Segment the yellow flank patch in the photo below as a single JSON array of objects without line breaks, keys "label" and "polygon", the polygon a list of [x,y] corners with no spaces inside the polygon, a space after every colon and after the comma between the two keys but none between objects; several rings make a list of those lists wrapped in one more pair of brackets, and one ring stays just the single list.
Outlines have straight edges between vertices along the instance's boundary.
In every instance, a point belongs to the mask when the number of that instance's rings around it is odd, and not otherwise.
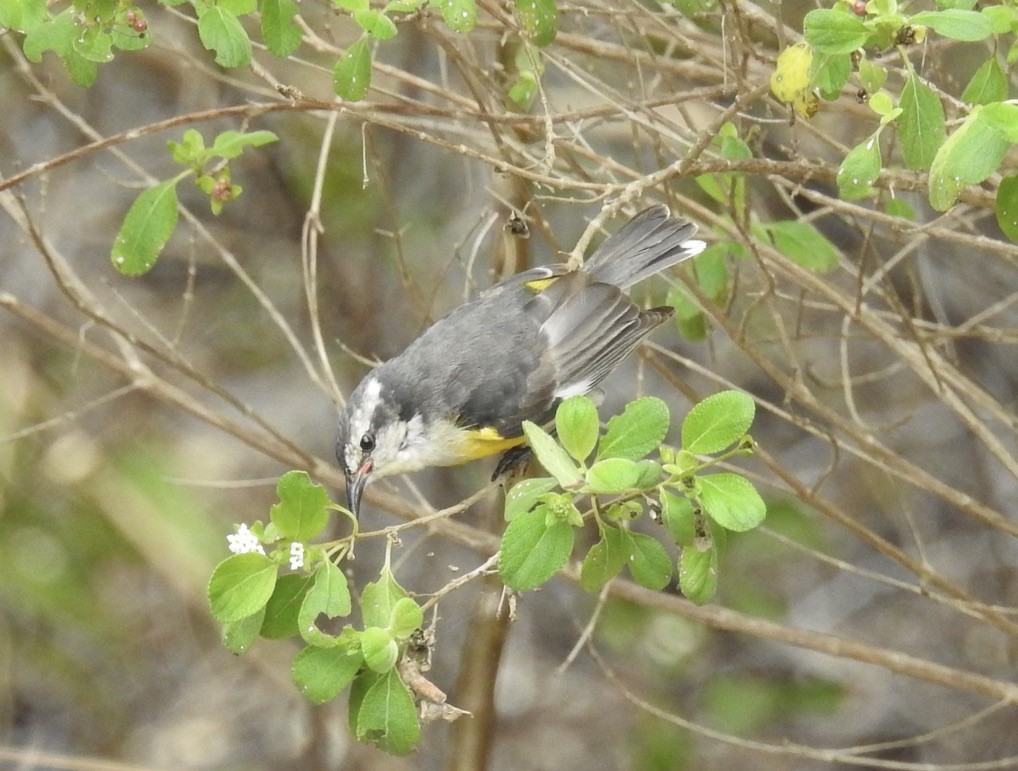
[{"label": "yellow flank patch", "polygon": [[539,293],[543,291],[560,277],[557,276],[547,278],[534,280],[525,283],[525,286],[537,293]]},{"label": "yellow flank patch", "polygon": [[495,429],[490,426],[476,429],[469,429],[464,432],[466,436],[462,448],[464,462],[498,453],[523,443],[526,437],[522,436],[509,438],[504,437]]}]

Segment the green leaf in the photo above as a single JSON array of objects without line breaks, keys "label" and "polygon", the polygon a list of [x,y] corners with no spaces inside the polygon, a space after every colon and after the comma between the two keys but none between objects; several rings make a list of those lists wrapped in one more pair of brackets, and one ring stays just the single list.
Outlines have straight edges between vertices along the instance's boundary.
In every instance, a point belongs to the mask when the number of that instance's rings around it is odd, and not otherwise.
[{"label": "green leaf", "polygon": [[953,205],[964,186],[982,182],[998,168],[1008,148],[1008,141],[987,121],[979,119],[981,111],[990,109],[996,105],[986,107],[976,106],[963,123],[947,138],[936,155],[930,167],[930,184],[929,195],[931,206],[938,211],[945,211]]},{"label": "green leaf", "polygon": [[319,615],[324,614],[329,618],[349,615],[352,609],[351,599],[346,578],[340,569],[327,559],[315,572],[314,583],[305,595],[298,613],[298,629],[304,640],[310,644],[321,647],[330,647],[337,644],[338,638],[323,632],[318,628],[316,622]]},{"label": "green leaf", "polygon": [[630,573],[636,582],[649,589],[660,590],[669,584],[673,574],[671,557],[663,546],[657,539],[645,534],[628,531],[623,531],[624,538],[627,542],[627,550],[629,554],[627,565]]},{"label": "green leaf", "polygon": [[524,30],[531,40],[537,45],[542,47],[552,43],[556,36],[558,25],[558,15],[555,0],[515,0],[516,10]]},{"label": "green leaf", "polygon": [[876,192],[872,185],[879,175],[882,161],[877,132],[851,150],[841,164],[836,179],[841,197],[845,200],[855,200],[869,196]]},{"label": "green leaf", "polygon": [[423,627],[423,612],[419,604],[413,599],[409,597],[402,597],[395,602],[391,615],[389,630],[395,638],[402,640],[408,638],[417,630]]},{"label": "green leaf", "polygon": [[642,397],[629,403],[621,414],[612,417],[608,422],[606,431],[599,443],[597,457],[601,459],[608,458],[627,458],[635,460],[641,458],[653,450],[665,439],[669,426],[669,413],[667,405],[658,397]]},{"label": "green leaf", "polygon": [[268,639],[280,639],[298,633],[298,615],[305,596],[314,581],[314,577],[290,573],[281,577],[277,580],[274,591],[266,606],[264,617],[259,634]]},{"label": "green leaf", "polygon": [[641,468],[636,462],[627,458],[609,458],[596,462],[586,473],[586,483],[592,493],[597,494],[603,494],[620,493],[636,487],[641,475]]},{"label": "green leaf", "polygon": [[0,26],[13,30],[26,33],[30,32],[46,18],[46,3],[42,0],[0,0]]},{"label": "green leaf", "polygon": [[686,498],[667,491],[661,491],[661,515],[672,539],[677,545],[687,546],[692,544],[696,536],[695,516],[692,502]]},{"label": "green leaf", "polygon": [[529,445],[544,468],[557,479],[560,485],[567,487],[580,484],[582,478],[578,469],[565,450],[546,432],[539,426],[529,421],[523,421],[523,429]]},{"label": "green leaf", "polygon": [[267,609],[263,608],[254,614],[238,620],[224,624],[222,628],[222,640],[225,647],[233,653],[238,655],[247,651],[251,646],[258,635]]},{"label": "green leaf", "polygon": [[388,40],[396,36],[397,32],[396,25],[383,12],[367,9],[355,11],[353,15],[354,20],[363,30],[374,38],[380,40]]},{"label": "green leaf", "polygon": [[820,9],[811,11],[804,16],[803,25],[805,39],[816,52],[824,54],[848,54],[863,46],[871,34],[868,29],[858,17],[853,14],[832,10]]},{"label": "green leaf", "polygon": [[765,225],[777,250],[793,261],[807,268],[822,273],[832,270],[838,266],[838,249],[810,223],[793,220],[786,220]]},{"label": "green leaf", "polygon": [[909,168],[915,170],[928,170],[946,136],[945,119],[942,104],[932,89],[920,80],[916,75],[911,74],[902,92],[899,104],[903,111],[898,121],[902,154]]},{"label": "green leaf", "polygon": [[916,217],[915,212],[911,205],[901,198],[891,198],[885,202],[884,207],[885,212],[890,215],[915,221]]},{"label": "green leaf", "polygon": [[238,17],[257,12],[258,0],[216,0],[217,5],[233,15]]},{"label": "green leaf", "polygon": [[332,700],[352,681],[363,664],[363,658],[357,646],[348,638],[344,643],[331,648],[306,647],[294,659],[291,672],[295,684],[306,699],[313,704],[322,704]]},{"label": "green leaf", "polygon": [[597,592],[613,577],[618,574],[629,558],[628,544],[624,541],[622,530],[605,524],[601,531],[601,539],[591,547],[581,566],[580,583],[584,590],[592,593]]},{"label": "green leaf", "polygon": [[431,5],[439,10],[447,26],[452,30],[458,32],[470,32],[476,24],[476,0],[431,0]]},{"label": "green leaf", "polygon": [[637,462],[638,477],[634,486],[638,489],[645,490],[656,487],[661,480],[662,469],[660,463],[649,459],[645,459]]},{"label": "green leaf", "polygon": [[367,10],[370,6],[370,0],[333,0],[333,3],[340,8],[353,12],[363,10]]},{"label": "green leaf", "polygon": [[840,54],[830,54],[814,58],[810,72],[811,83],[820,90],[822,96],[826,99],[832,101],[837,98],[848,80],[852,70],[851,57],[847,52]]},{"label": "green leaf", "polygon": [[995,35],[1007,34],[1011,29],[1011,25],[1015,23],[1016,19],[1015,9],[1011,7],[1003,5],[996,5],[983,8],[981,12],[989,18]]},{"label": "green leaf", "polygon": [[558,481],[552,478],[533,478],[520,481],[514,485],[506,495],[505,506],[505,519],[508,523],[521,514],[531,510],[537,503],[541,496],[557,487]]},{"label": "green leaf", "polygon": [[263,130],[245,133],[232,130],[227,130],[218,135],[215,139],[210,154],[227,159],[232,159],[238,157],[242,154],[245,147],[250,146],[257,147],[278,141],[278,137],[271,131]]},{"label": "green leaf", "polygon": [[887,71],[882,67],[870,61],[869,59],[864,58],[859,61],[859,77],[861,85],[868,93],[872,94],[881,89],[885,82],[887,77]]},{"label": "green leaf", "polygon": [[362,616],[365,626],[376,626],[388,628],[392,622],[394,611],[399,601],[407,597],[407,593],[396,581],[390,569],[384,567],[378,581],[367,584],[363,590],[360,603]]},{"label": "green leaf", "polygon": [[236,15],[217,5],[203,6],[199,11],[198,24],[199,37],[205,49],[215,52],[215,62],[221,66],[230,68],[246,66],[250,62],[252,53],[251,43],[243,26]]},{"label": "green leaf", "polygon": [[123,274],[133,276],[140,275],[150,270],[174,230],[178,216],[178,203],[175,186],[176,180],[170,179],[142,192],[130,208],[116,238],[111,254],[111,260],[115,268]]},{"label": "green leaf", "polygon": [[286,58],[297,50],[302,40],[302,31],[294,19],[298,11],[296,3],[291,0],[262,0],[261,13],[261,23],[263,39],[269,51],[274,55],[280,58]]},{"label": "green leaf", "polygon": [[597,410],[592,400],[585,396],[573,396],[561,402],[556,411],[555,424],[559,441],[572,457],[582,463],[590,454],[596,445],[600,428]]},{"label": "green leaf", "polygon": [[699,498],[705,513],[721,526],[729,530],[740,532],[750,530],[763,522],[766,515],[766,507],[760,495],[749,481],[740,475],[728,472],[701,476],[697,479],[699,487]]},{"label": "green leaf", "polygon": [[1007,103],[995,103],[984,106],[980,109],[978,118],[980,122],[991,128],[1011,144],[1018,144],[1018,105]]},{"label": "green leaf", "polygon": [[751,426],[755,413],[755,405],[751,397],[740,391],[728,390],[711,395],[694,406],[683,421],[681,432],[682,448],[689,452],[696,454],[711,454],[723,451],[743,437]]},{"label": "green leaf", "polygon": [[[351,697],[351,722],[356,738],[393,755],[402,756],[412,752],[419,738],[420,730],[414,700],[394,668],[383,675],[372,673],[364,673],[354,681]],[[353,691],[358,691],[356,700]]]},{"label": "green leaf", "polygon": [[961,41],[970,42],[982,40],[993,35],[993,23],[990,18],[976,11],[953,9],[939,11],[929,11],[917,13],[910,17],[909,22],[912,26],[920,25],[925,26],[948,38]]},{"label": "green leaf", "polygon": [[260,553],[250,552],[232,556],[222,561],[215,569],[211,577],[207,591],[211,612],[214,618],[223,623],[233,622],[254,614],[263,609],[273,592],[277,577],[277,564]]},{"label": "green leaf", "polygon": [[962,94],[962,100],[975,104],[987,104],[1004,100],[1008,94],[1008,80],[995,56],[991,56],[975,72]]},{"label": "green leaf", "polygon": [[998,188],[995,205],[995,211],[998,224],[1005,236],[1014,243],[1018,243],[1018,176],[1010,176],[1003,179]]},{"label": "green leaf", "polygon": [[716,549],[713,545],[708,549],[701,551],[691,546],[683,548],[679,566],[679,587],[684,596],[695,604],[701,605],[709,601],[716,594],[717,584],[718,558]]},{"label": "green leaf", "polygon": [[105,63],[111,61],[114,57],[112,49],[113,41],[112,34],[97,26],[96,26],[88,28],[74,40],[74,51],[87,60],[98,63]]},{"label": "green leaf", "polygon": [[393,669],[398,659],[399,652],[397,644],[388,630],[378,627],[372,626],[364,629],[361,635],[361,651],[366,665],[375,672],[383,674]]},{"label": "green leaf", "polygon": [[370,85],[372,70],[372,61],[371,52],[366,36],[350,45],[338,60],[333,71],[334,91],[342,98],[351,101],[358,101],[364,98]]},{"label": "green leaf", "polygon": [[534,589],[549,580],[564,567],[572,550],[574,535],[573,527],[565,521],[557,521],[549,526],[544,508],[538,508],[533,511],[517,516],[507,527],[503,535],[499,557],[499,573],[504,583],[511,588],[520,591]]},{"label": "green leaf", "polygon": [[289,471],[281,477],[277,485],[278,502],[270,508],[270,518],[282,538],[295,541],[307,542],[319,535],[327,525],[330,500],[324,487],[311,481],[307,473],[303,471]]}]

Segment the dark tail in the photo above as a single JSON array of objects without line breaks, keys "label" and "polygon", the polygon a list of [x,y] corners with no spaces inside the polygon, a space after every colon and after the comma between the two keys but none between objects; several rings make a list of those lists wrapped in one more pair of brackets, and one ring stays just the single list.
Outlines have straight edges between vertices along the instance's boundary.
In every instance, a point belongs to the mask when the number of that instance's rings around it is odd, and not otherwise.
[{"label": "dark tail", "polygon": [[650,276],[700,253],[707,244],[698,240],[691,240],[697,229],[693,223],[671,217],[667,206],[661,205],[646,209],[634,217],[615,234],[608,238],[585,263],[583,269],[601,282],[617,286],[624,290]]}]

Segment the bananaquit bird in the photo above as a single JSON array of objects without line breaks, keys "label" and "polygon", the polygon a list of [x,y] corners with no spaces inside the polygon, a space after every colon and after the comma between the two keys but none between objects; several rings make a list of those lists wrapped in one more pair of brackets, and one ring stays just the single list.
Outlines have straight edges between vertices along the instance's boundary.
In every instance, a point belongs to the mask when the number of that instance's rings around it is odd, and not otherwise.
[{"label": "bananaquit bird", "polygon": [[659,307],[642,312],[623,290],[702,251],[706,244],[691,238],[697,228],[690,222],[671,218],[665,206],[645,209],[612,236],[577,270],[561,264],[531,269],[501,281],[430,327],[402,353],[372,370],[353,392],[339,422],[337,455],[346,475],[348,503],[356,516],[364,488],[370,480],[429,467],[455,465],[515,447],[523,442],[522,421],[544,423],[551,419],[560,400],[592,391],[644,337],[673,314],[672,307]]}]

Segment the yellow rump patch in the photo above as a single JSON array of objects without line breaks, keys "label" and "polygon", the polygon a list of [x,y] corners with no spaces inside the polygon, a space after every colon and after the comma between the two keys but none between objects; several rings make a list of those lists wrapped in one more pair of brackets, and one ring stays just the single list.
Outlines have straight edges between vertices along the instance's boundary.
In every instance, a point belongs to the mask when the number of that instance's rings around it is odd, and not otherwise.
[{"label": "yellow rump patch", "polygon": [[525,282],[525,286],[537,293],[539,293],[543,291],[561,276],[554,276],[547,278]]},{"label": "yellow rump patch", "polygon": [[490,426],[476,429],[470,429],[464,432],[466,436],[462,448],[464,462],[498,453],[521,444],[526,440],[524,436],[508,438],[504,437],[495,429]]}]

